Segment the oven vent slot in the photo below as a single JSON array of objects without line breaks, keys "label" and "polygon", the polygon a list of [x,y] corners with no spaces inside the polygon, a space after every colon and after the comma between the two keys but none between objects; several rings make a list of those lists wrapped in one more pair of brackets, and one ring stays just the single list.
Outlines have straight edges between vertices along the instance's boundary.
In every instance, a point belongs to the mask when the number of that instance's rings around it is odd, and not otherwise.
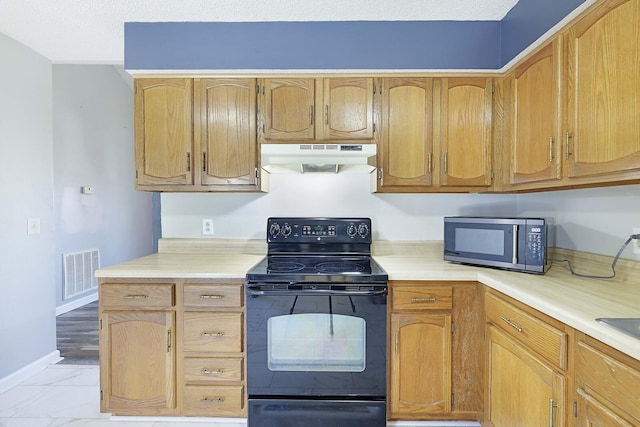
[{"label": "oven vent slot", "polygon": [[97,289],[98,283],[97,278],[95,278],[95,271],[100,268],[100,258],[99,249],[91,249],[86,251],[63,254],[63,276],[64,280],[63,289],[63,301],[93,289]]}]

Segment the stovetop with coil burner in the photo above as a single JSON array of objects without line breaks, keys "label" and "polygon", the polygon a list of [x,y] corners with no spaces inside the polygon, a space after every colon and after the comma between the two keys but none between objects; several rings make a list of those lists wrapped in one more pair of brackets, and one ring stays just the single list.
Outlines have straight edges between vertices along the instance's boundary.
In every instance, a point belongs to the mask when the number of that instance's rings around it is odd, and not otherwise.
[{"label": "stovetop with coil burner", "polygon": [[371,221],[367,218],[269,218],[267,224],[267,233],[268,251],[267,256],[252,268],[246,275],[248,283],[325,283],[346,284],[353,283],[386,284],[388,280],[387,272],[371,257]]}]

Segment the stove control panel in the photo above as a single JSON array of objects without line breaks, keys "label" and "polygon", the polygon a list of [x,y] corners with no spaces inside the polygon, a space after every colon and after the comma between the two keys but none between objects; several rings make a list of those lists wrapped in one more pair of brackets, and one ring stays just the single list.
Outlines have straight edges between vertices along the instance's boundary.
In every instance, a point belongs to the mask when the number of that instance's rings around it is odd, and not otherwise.
[{"label": "stove control panel", "polygon": [[326,242],[339,243],[350,243],[354,242],[365,243],[371,243],[371,220],[368,218],[305,218],[273,217],[268,219],[267,230],[267,242],[316,243]]}]

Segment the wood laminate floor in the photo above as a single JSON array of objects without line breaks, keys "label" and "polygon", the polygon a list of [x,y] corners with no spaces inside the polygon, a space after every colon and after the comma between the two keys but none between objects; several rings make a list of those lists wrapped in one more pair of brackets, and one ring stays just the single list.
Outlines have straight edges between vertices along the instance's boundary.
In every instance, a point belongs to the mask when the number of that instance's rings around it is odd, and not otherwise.
[{"label": "wood laminate floor", "polygon": [[60,315],[56,317],[57,339],[57,347],[63,360],[59,364],[90,365],[99,365],[98,326],[98,301],[94,301],[84,306]]}]

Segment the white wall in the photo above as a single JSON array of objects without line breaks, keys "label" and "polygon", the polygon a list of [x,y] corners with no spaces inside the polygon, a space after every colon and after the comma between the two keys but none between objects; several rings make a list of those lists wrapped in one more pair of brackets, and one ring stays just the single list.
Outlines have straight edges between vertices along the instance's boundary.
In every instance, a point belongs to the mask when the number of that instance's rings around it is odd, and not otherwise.
[{"label": "white wall", "polygon": [[[0,142],[0,314],[0,379],[21,368],[56,351],[55,328],[53,182],[52,103],[52,81],[51,64],[48,60],[0,33]],[[30,216],[40,218],[41,234],[27,235],[27,220]]]},{"label": "white wall", "polygon": [[448,215],[516,215],[516,195],[438,194],[371,194],[369,190],[369,176],[365,174],[338,173],[334,174],[271,174],[270,192],[265,194],[178,194],[162,193],[162,237],[201,237],[201,218],[213,218],[215,237],[246,238],[266,239],[266,221],[269,216],[363,216],[372,218],[374,240],[442,240],[442,217]]},{"label": "white wall", "polygon": [[[374,240],[442,240],[442,217],[449,215],[476,215],[553,217],[556,225],[557,246],[581,251],[614,256],[631,232],[632,226],[640,227],[640,185],[535,193],[518,195],[464,194],[370,194],[367,175],[340,173],[336,175],[271,174],[271,192],[264,194],[162,194],[162,237],[201,238],[201,218],[214,218],[215,237],[246,238],[264,239],[266,235],[266,218],[270,216],[364,216],[372,218]],[[629,246],[622,255],[626,258],[635,259]]]},{"label": "white wall", "polygon": [[[518,196],[518,213],[523,216],[554,216],[556,227],[556,245],[563,248],[611,256],[615,255],[632,232],[632,227],[640,227],[640,185],[622,186],[525,194]],[[637,255],[633,255],[630,244],[621,255],[626,259],[640,259]]]},{"label": "white wall", "polygon": [[[53,123],[54,156],[56,301],[59,306],[62,302],[63,276],[62,254],[98,248],[101,254],[101,266],[107,266],[152,253],[152,193],[134,191],[133,108],[133,90],[115,67],[107,65],[54,65],[53,70]],[[81,194],[81,186],[92,186],[95,194]]]}]

